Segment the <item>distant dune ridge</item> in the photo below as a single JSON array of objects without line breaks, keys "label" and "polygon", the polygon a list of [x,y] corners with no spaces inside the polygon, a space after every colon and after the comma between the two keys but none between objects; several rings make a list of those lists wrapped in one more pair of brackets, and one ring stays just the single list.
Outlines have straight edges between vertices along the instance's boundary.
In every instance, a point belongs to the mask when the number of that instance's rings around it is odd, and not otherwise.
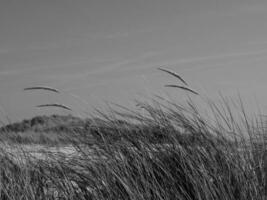
[{"label": "distant dune ridge", "polygon": [[58,131],[59,126],[60,127],[82,127],[90,120],[88,119],[83,119],[76,117],[72,115],[54,115],[48,116],[42,115],[44,116],[38,116],[34,117],[31,119],[26,119],[20,122],[18,122],[6,125],[0,128],[0,131],[22,132],[29,131],[44,131],[53,130],[53,129]]}]

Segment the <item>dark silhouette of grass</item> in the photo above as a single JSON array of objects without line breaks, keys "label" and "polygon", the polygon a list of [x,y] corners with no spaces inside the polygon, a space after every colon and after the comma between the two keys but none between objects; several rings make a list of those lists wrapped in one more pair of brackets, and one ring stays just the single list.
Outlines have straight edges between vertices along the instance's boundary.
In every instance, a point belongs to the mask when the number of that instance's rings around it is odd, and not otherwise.
[{"label": "dark silhouette of grass", "polygon": [[24,88],[25,91],[30,90],[42,90],[49,91],[57,93],[60,93],[59,90],[58,90],[54,88],[43,86],[39,86],[37,87],[30,87]]}]

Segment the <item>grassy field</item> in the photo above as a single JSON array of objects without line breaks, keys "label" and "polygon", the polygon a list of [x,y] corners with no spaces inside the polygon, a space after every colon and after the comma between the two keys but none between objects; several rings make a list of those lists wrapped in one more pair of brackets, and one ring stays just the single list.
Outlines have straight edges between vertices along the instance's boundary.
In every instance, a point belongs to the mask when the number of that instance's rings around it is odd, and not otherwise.
[{"label": "grassy field", "polygon": [[[265,116],[254,116],[246,114],[242,101],[232,102],[222,97],[222,103],[216,104],[207,100],[207,112],[203,112],[191,99],[181,105],[163,98],[159,98],[150,103],[139,102],[137,106],[143,108],[142,112],[120,107],[119,109],[112,109],[108,112],[98,112],[98,116],[84,120],[70,116],[41,116],[15,124],[11,124],[1,128],[0,163],[0,199],[30,199],[35,200],[42,199],[91,199],[102,200],[106,199],[139,200],[170,200],[174,199],[189,200],[263,200],[267,198],[267,163],[265,141],[267,129]],[[179,88],[198,95],[194,91],[188,88],[179,86]],[[33,156],[33,152],[38,152],[37,156]],[[172,88],[176,85],[167,85]],[[21,149],[19,154],[17,149]]]}]

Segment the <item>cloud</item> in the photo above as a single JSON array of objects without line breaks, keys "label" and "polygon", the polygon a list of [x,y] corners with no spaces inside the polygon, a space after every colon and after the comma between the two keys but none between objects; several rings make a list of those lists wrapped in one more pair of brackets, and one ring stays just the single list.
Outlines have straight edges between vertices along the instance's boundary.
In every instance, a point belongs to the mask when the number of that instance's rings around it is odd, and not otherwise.
[{"label": "cloud", "polygon": [[141,34],[144,34],[153,32],[155,28],[150,28],[150,27],[148,28],[130,29],[123,29],[118,31],[108,32],[99,32],[96,34],[83,34],[81,38],[85,39],[86,38],[90,40],[103,40],[108,39],[106,40],[121,39],[126,38],[134,36]]},{"label": "cloud", "polygon": [[20,73],[22,70],[14,69],[10,70],[12,69],[7,69],[9,70],[3,70],[1,71],[0,69],[0,76],[12,75]]},{"label": "cloud", "polygon": [[224,54],[208,56],[196,57],[184,59],[177,60],[177,63],[195,63],[205,61],[212,61],[228,59],[234,59],[241,58],[247,56],[251,56],[266,55],[267,57],[267,49],[262,49],[264,50],[252,51],[240,52],[236,52],[228,54]]},{"label": "cloud", "polygon": [[136,64],[140,63],[141,66],[143,60],[145,59],[154,57],[161,54],[161,51],[150,51],[152,52],[147,52],[142,55],[141,56],[129,59],[121,60],[115,63],[110,65],[110,64],[105,67],[101,68],[102,69],[97,69],[93,71],[88,73],[87,75],[94,74],[106,73],[111,72],[115,70],[121,69],[123,67],[129,67],[129,65]]},{"label": "cloud", "polygon": [[198,64],[212,62],[216,62],[216,64],[220,64],[218,63],[223,62],[233,60],[246,58],[250,58],[252,56],[267,56],[267,49],[262,49],[264,50],[251,51],[235,52],[227,54],[221,54],[206,56],[193,57],[177,59],[168,59],[170,58],[161,61],[148,64],[145,67],[147,68],[163,66],[170,66],[182,64]]}]

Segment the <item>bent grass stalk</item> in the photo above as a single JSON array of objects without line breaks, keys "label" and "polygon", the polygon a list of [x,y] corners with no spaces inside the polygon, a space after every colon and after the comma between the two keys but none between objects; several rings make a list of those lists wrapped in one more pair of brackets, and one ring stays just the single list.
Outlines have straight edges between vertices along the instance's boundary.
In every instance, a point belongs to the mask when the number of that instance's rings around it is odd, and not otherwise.
[{"label": "bent grass stalk", "polygon": [[170,85],[165,85],[165,87],[168,87],[179,88],[183,90],[188,91],[196,95],[200,95],[198,93],[191,89],[187,87],[177,85],[169,84]]},{"label": "bent grass stalk", "polygon": [[65,105],[61,104],[41,104],[43,105],[38,105],[35,107],[55,107],[62,108],[67,110],[72,111],[72,109]]},{"label": "bent grass stalk", "polygon": [[179,75],[177,73],[170,70],[159,67],[158,70],[160,70],[169,74],[179,79],[180,81],[186,85],[188,85],[184,79]]},{"label": "bent grass stalk", "polygon": [[54,88],[43,86],[39,86],[37,87],[30,87],[24,88],[25,91],[30,90],[44,90],[51,91],[56,93],[60,93],[59,90],[58,90]]}]

